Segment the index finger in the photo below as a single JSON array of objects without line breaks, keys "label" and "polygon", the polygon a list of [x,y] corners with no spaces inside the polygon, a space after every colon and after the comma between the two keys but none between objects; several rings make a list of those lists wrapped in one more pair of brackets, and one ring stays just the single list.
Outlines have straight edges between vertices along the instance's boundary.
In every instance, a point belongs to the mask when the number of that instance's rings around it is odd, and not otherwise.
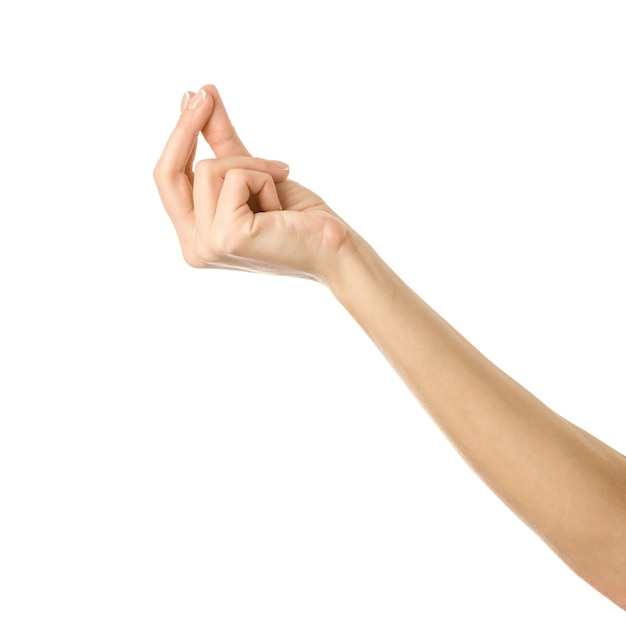
[{"label": "index finger", "polygon": [[177,123],[167,142],[156,168],[163,173],[184,172],[195,143],[196,138],[201,129],[207,124],[213,109],[213,101],[204,89],[200,89],[196,94],[188,93],[190,97],[189,101],[184,107]]},{"label": "index finger", "polygon": [[179,234],[191,219],[193,211],[193,204],[191,184],[188,173],[195,148],[198,134],[210,117],[213,107],[213,100],[207,96],[206,90],[201,89],[198,93],[194,94],[185,105],[178,121],[167,142],[154,170],[154,178],[165,208]]}]

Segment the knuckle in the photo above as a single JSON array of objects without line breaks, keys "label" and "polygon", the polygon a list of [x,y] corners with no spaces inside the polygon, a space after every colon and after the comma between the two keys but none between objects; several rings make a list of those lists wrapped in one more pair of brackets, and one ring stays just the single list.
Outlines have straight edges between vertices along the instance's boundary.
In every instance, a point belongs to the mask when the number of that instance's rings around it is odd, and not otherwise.
[{"label": "knuckle", "polygon": [[258,157],[254,157],[250,159],[250,169],[258,170],[257,171],[270,177],[268,170],[271,166],[266,159],[263,159]]},{"label": "knuckle", "polygon": [[206,176],[210,175],[215,165],[215,159],[203,159],[205,160],[198,161],[195,166],[195,174],[198,176]]},{"label": "knuckle", "polygon": [[212,248],[217,255],[225,257],[234,255],[236,251],[236,246],[234,245],[233,238],[223,231],[215,233],[212,238]]},{"label": "knuckle", "polygon": [[211,234],[210,247],[215,255],[219,257],[226,258],[244,256],[242,253],[242,240],[232,228],[217,228]]},{"label": "knuckle", "polygon": [[224,177],[225,183],[228,182],[228,183],[236,186],[245,185],[247,180],[247,174],[245,170],[240,168],[234,168],[227,171]]},{"label": "knuckle", "polygon": [[169,177],[167,171],[160,159],[156,164],[153,171],[153,178],[157,185],[161,185],[166,182]]}]

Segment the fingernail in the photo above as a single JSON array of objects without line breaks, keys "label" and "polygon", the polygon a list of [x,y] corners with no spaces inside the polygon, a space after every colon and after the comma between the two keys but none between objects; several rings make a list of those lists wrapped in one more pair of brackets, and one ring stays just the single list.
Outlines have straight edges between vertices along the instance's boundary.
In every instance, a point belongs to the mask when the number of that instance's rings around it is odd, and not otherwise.
[{"label": "fingernail", "polygon": [[290,168],[291,167],[287,164],[281,161],[277,160],[270,160],[270,162],[280,168],[285,170],[289,170]]},{"label": "fingernail", "polygon": [[181,112],[184,112],[188,107],[190,99],[190,92],[188,91],[184,93],[181,103]]},{"label": "fingernail", "polygon": [[204,89],[200,89],[190,101],[189,100],[188,109],[192,110],[198,107],[206,98],[206,93]]}]

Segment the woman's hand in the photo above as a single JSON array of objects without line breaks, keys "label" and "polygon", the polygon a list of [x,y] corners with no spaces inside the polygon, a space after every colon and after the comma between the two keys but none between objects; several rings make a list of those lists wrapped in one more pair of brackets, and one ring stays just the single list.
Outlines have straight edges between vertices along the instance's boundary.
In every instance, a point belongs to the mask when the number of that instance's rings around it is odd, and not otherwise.
[{"label": "woman's hand", "polygon": [[[349,228],[317,195],[287,178],[289,171],[285,164],[252,157],[236,134],[216,89],[209,84],[196,93],[186,92],[181,105],[181,116],[167,143],[154,171],[155,180],[163,203],[175,227],[186,263],[194,267],[219,267],[304,276],[325,282],[332,269],[338,253],[347,240]],[[198,135],[201,131],[217,158],[200,161],[193,167]]]}]

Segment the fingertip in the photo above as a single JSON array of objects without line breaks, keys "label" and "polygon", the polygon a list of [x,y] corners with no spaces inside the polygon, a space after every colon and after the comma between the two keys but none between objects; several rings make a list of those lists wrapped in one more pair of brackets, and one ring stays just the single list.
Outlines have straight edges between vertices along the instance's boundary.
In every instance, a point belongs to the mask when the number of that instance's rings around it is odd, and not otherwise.
[{"label": "fingertip", "polygon": [[181,113],[185,112],[188,109],[189,103],[191,99],[195,94],[194,93],[190,91],[186,91],[183,95],[180,107]]},{"label": "fingertip", "polygon": [[197,93],[204,92],[204,101],[209,103],[210,109],[212,112],[218,103],[221,103],[221,98],[217,89],[214,84],[205,84],[200,87]]},{"label": "fingertip", "polygon": [[220,99],[220,96],[218,91],[215,85],[213,84],[206,84],[201,87],[202,91],[203,90],[214,99]]},{"label": "fingertip", "polygon": [[288,178],[290,173],[290,167],[288,164],[278,160],[271,160],[269,161],[274,171],[272,177],[276,183],[282,182]]},{"label": "fingertip", "polygon": [[198,134],[207,123],[214,109],[214,102],[211,96],[201,87],[197,92],[190,91],[186,91],[183,95],[181,102],[181,114],[179,124],[191,131],[194,135]]},{"label": "fingertip", "polygon": [[186,111],[207,109],[205,112],[211,113],[214,107],[215,101],[215,97],[210,92],[207,86],[202,86],[197,92],[189,91],[184,92],[181,102],[181,114]]},{"label": "fingertip", "polygon": [[190,98],[188,105],[188,110],[193,110],[201,108],[207,100],[207,91],[201,88],[194,96]]}]

